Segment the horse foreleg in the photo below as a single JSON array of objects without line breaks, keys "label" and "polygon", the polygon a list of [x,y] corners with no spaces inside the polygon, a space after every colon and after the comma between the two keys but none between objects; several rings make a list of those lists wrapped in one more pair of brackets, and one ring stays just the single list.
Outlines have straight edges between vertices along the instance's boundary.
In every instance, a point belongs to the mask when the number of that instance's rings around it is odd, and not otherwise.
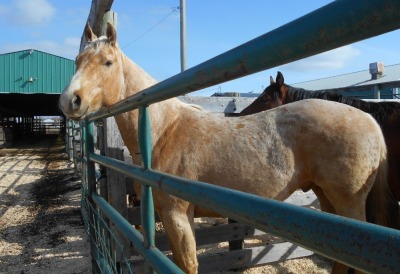
[{"label": "horse foreleg", "polygon": [[162,217],[162,221],[167,234],[168,239],[173,255],[174,262],[186,273],[197,273],[198,263],[196,253],[196,245],[195,241],[193,224],[194,220],[193,215],[193,209],[188,208],[182,211],[182,207],[176,206],[173,208],[165,209],[163,208],[161,213]]}]

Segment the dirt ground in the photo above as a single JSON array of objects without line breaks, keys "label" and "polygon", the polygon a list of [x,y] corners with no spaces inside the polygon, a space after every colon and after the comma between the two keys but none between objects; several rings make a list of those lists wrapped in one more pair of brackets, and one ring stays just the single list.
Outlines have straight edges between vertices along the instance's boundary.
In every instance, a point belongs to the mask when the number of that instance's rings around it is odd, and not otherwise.
[{"label": "dirt ground", "polygon": [[[51,138],[47,139],[33,139],[17,144],[14,148],[0,149],[0,273],[27,273],[31,274],[48,273],[91,273],[91,266],[89,244],[80,212],[80,178],[75,174],[73,164],[68,161],[64,149],[64,144],[61,138]],[[307,258],[297,259],[248,269],[238,273],[252,274],[261,273],[329,273],[330,262],[319,256],[315,255]]]},{"label": "dirt ground", "polygon": [[31,140],[11,149],[0,148],[0,273],[91,273],[91,267],[89,247],[80,211],[80,181],[74,172],[73,166],[68,162],[64,149],[64,144],[60,138],[53,139]]}]

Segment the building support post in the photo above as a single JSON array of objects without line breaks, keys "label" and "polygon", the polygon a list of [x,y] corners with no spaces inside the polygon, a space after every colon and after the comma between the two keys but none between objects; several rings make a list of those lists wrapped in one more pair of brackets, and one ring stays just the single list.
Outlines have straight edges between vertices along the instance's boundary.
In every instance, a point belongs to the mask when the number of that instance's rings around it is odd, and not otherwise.
[{"label": "building support post", "polygon": [[380,90],[378,85],[374,85],[373,89],[374,91],[374,99],[380,99]]}]

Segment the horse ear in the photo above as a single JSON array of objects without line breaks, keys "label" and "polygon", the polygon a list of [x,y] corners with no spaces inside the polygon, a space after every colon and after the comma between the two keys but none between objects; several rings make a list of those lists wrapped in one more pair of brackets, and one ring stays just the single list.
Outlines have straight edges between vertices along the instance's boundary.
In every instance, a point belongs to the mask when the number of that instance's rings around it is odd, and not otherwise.
[{"label": "horse ear", "polygon": [[275,82],[272,76],[270,76],[270,85],[274,84]]},{"label": "horse ear", "polygon": [[117,38],[116,30],[115,29],[113,25],[109,22],[107,22],[107,37],[110,42],[112,46],[115,46]]},{"label": "horse ear", "polygon": [[88,42],[88,43],[96,39],[97,37],[93,32],[89,24],[89,22],[86,23],[88,24],[86,24],[84,32],[85,36],[86,42]]},{"label": "horse ear", "polygon": [[279,86],[283,86],[284,82],[284,78],[282,73],[279,71],[278,71],[276,79],[276,83],[277,82]]}]

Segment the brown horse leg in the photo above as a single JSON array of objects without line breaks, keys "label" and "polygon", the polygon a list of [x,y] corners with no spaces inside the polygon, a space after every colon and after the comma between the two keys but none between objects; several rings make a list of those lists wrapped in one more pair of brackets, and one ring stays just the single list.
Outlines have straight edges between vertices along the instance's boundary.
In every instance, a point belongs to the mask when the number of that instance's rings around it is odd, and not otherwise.
[{"label": "brown horse leg", "polygon": [[[168,239],[173,255],[174,262],[186,273],[197,273],[198,263],[196,253],[196,245],[194,235],[194,226],[193,209],[183,205],[182,207],[176,206],[173,208],[162,208],[161,211],[162,221],[167,234]],[[182,209],[186,207],[186,211]],[[180,202],[187,203],[182,201]]]},{"label": "brown horse leg", "polygon": [[312,187],[312,191],[314,192],[318,199],[320,204],[320,210],[328,213],[336,214],[336,212],[330,201],[327,198],[320,187],[319,187],[315,185]]},{"label": "brown horse leg", "polygon": [[363,272],[360,272],[357,270],[352,269],[345,265],[337,262],[334,262],[332,270],[332,274],[354,274],[359,273],[361,274]]}]

